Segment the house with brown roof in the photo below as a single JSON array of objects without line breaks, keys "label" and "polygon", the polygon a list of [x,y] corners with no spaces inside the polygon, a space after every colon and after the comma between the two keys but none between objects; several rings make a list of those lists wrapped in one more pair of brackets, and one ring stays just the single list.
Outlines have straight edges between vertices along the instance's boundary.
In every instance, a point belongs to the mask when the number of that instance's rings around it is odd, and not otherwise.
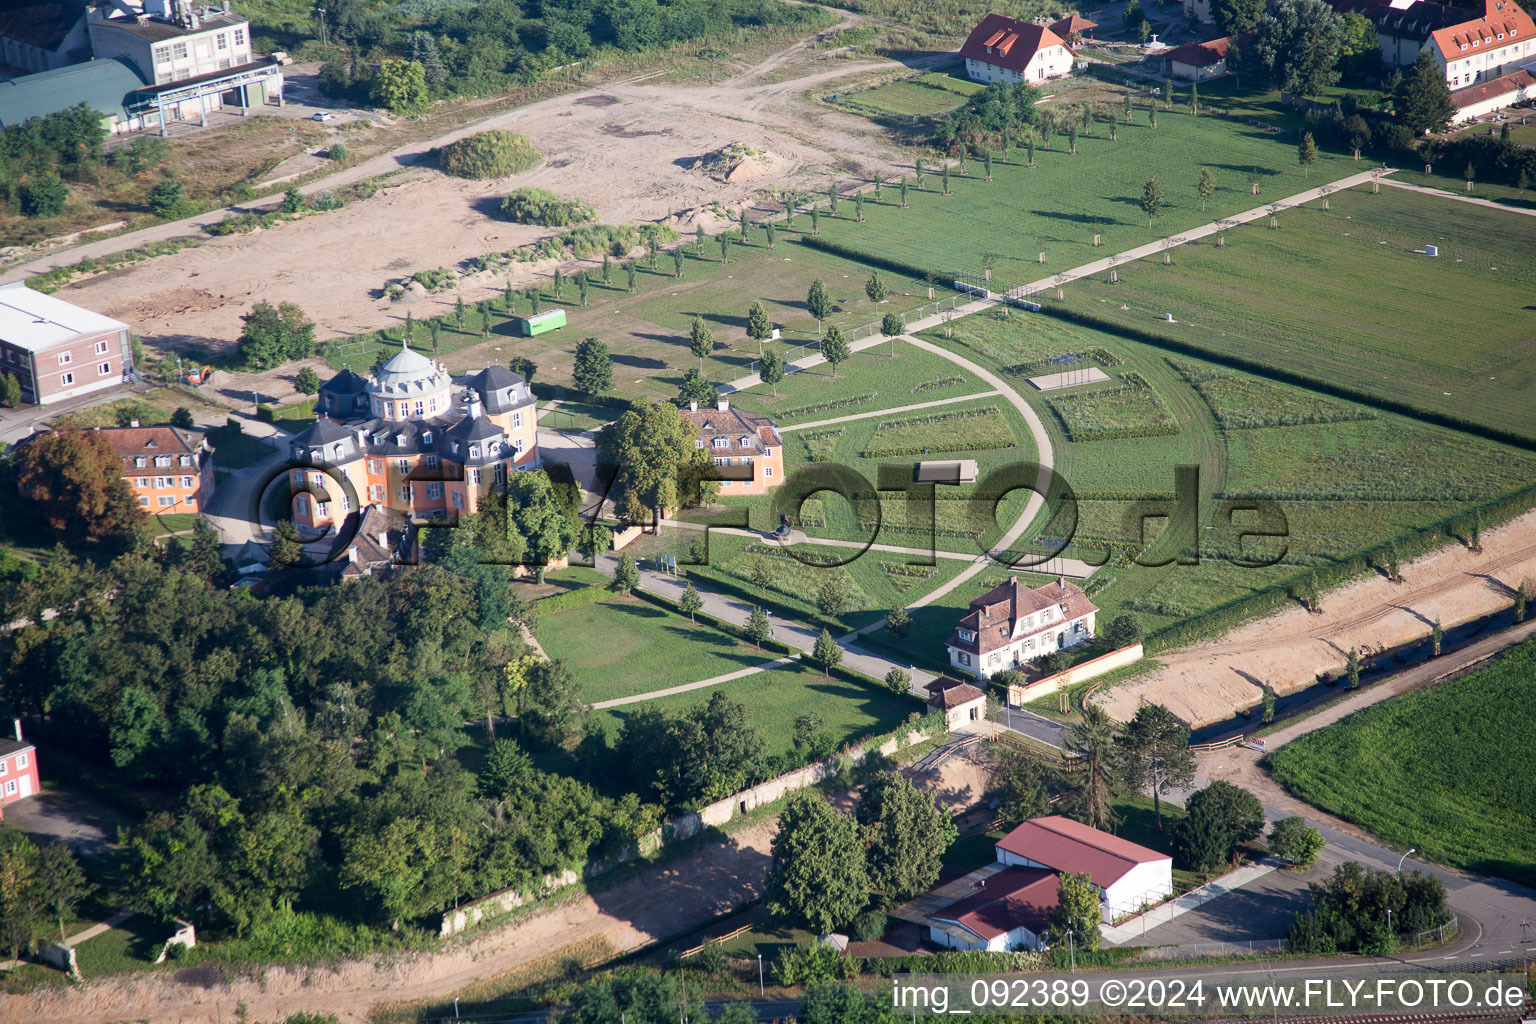
[{"label": "house with brown roof", "polygon": [[1222,37],[1204,42],[1191,42],[1163,51],[1160,55],[1166,75],[1182,81],[1199,82],[1223,76],[1227,73],[1226,64],[1231,37]]},{"label": "house with brown roof", "polygon": [[1453,123],[1465,122],[1510,106],[1536,99],[1536,76],[1528,70],[1523,69],[1451,93],[1451,99],[1456,108],[1452,119]]},{"label": "house with brown roof", "polygon": [[929,915],[929,937],[935,944],[952,949],[1006,951],[1044,949],[1047,944],[1047,918],[1059,899],[1059,875],[1053,870],[1025,867],[1010,867],[978,879],[973,894]]},{"label": "house with brown roof", "polygon": [[1097,609],[1079,586],[1063,578],[1034,589],[1019,582],[1017,576],[1010,576],[1007,581],[971,601],[969,609],[946,644],[952,668],[983,680],[1006,669],[1016,669],[1038,657],[1087,642],[1094,636]]},{"label": "house with brown roof", "polygon": [[926,689],[929,695],[927,701],[929,706],[945,715],[947,728],[953,731],[965,731],[976,728],[979,723],[985,721],[985,692],[970,684],[942,676],[927,684]]},{"label": "house with brown roof", "polygon": [[761,495],[784,482],[783,440],[774,423],[767,417],[732,408],[727,398],[721,397],[714,408],[700,408],[698,402],[690,402],[689,409],[680,409],[680,414],[698,429],[697,447],[706,450],[726,478],[719,482],[721,495]]},{"label": "house with brown roof", "polygon": [[1328,0],[1338,13],[1361,13],[1375,25],[1384,65],[1399,67],[1411,64],[1422,50],[1431,51],[1453,93],[1467,87],[1498,79],[1536,61],[1536,22],[1513,0],[1484,0],[1480,3],[1437,3],[1424,0]]},{"label": "house with brown roof", "polygon": [[202,433],[167,426],[141,427],[136,425],[122,428],[97,428],[95,432],[107,440],[122,461],[122,475],[134,491],[141,509],[149,514],[200,513],[214,494],[215,478],[211,447]]},{"label": "house with brown roof", "polygon": [[1074,55],[1063,38],[1049,28],[990,12],[970,34],[958,52],[965,62],[967,76],[978,82],[1016,84],[1023,82],[1037,82],[1066,75],[1071,71]]},{"label": "house with brown roof", "polygon": [[1085,874],[1100,893],[1104,921],[1110,921],[1159,902],[1173,893],[1171,857],[1065,817],[1055,815],[1027,820],[995,844],[996,860],[1007,866],[1048,869],[1054,872]]},{"label": "house with brown roof", "polygon": [[1093,31],[1099,24],[1074,13],[1053,23],[1049,27],[1050,31],[1070,45],[1076,42],[1086,34],[1090,42],[1093,41]]}]

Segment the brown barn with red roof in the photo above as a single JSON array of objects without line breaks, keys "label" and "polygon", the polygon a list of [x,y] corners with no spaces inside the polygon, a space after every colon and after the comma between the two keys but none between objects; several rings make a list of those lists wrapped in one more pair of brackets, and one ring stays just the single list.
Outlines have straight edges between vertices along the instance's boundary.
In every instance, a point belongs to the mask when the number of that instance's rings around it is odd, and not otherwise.
[{"label": "brown barn with red roof", "polygon": [[996,14],[988,14],[970,34],[958,53],[965,61],[967,76],[976,81],[1005,83],[1036,82],[1069,74],[1075,57],[1064,40],[1049,28]]},{"label": "brown barn with red roof", "polygon": [[1098,27],[1097,23],[1074,13],[1050,25],[1050,31],[1070,45],[1086,34],[1091,42],[1093,30]]},{"label": "brown barn with red roof", "polygon": [[1172,893],[1171,857],[1062,816],[1048,816],[1025,821],[996,844],[997,860],[1005,865],[1049,869],[1055,872],[1085,874],[1101,893],[1105,922],[1160,901]]},{"label": "brown barn with red roof", "polygon": [[1004,670],[1017,668],[1037,657],[1087,642],[1094,636],[1097,610],[1080,587],[1062,577],[1039,588],[1029,588],[1012,575],[1006,582],[970,601],[970,611],[963,617],[947,643],[950,664],[957,670],[984,679]]}]

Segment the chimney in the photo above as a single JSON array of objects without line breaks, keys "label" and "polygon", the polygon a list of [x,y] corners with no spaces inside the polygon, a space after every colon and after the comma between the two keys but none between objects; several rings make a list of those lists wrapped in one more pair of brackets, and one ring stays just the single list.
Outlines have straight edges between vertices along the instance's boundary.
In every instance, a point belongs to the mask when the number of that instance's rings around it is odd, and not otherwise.
[{"label": "chimney", "polygon": [[477,392],[471,390],[466,397],[467,411],[467,415],[471,420],[479,418],[482,413],[482,408],[480,396]]},{"label": "chimney", "polygon": [[1017,584],[1017,575],[1010,575],[1008,579],[1008,584]]},{"label": "chimney", "polygon": [[690,412],[696,413],[698,410],[698,402],[695,400],[691,400],[689,404],[690,406]]},{"label": "chimney", "polygon": [[16,742],[24,742],[21,721],[19,717],[13,719],[13,725]]},{"label": "chimney", "polygon": [[141,424],[138,419],[132,419],[129,424],[131,428],[139,428]]},{"label": "chimney", "polygon": [[1064,576],[1058,576],[1058,586],[1063,587],[1064,589],[1066,581]]},{"label": "chimney", "polygon": [[729,410],[729,399],[721,395],[717,400],[717,407],[718,411],[725,412]]},{"label": "chimney", "polygon": [[349,563],[354,564],[357,562],[357,550],[356,546],[349,546],[347,549],[347,559]]}]

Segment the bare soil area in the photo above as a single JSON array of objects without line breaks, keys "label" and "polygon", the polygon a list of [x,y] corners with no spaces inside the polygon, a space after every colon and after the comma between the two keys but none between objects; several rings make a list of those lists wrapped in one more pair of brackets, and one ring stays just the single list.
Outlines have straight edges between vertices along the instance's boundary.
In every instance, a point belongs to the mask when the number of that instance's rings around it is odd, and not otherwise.
[{"label": "bare soil area", "polygon": [[1163,667],[1109,690],[1100,702],[1112,718],[1127,721],[1143,701],[1161,703],[1193,728],[1223,720],[1259,702],[1265,681],[1282,694],[1313,684],[1322,673],[1343,673],[1350,647],[1369,653],[1426,637],[1436,619],[1448,628],[1507,607],[1520,580],[1536,581],[1536,512],[1530,512],[1498,529],[1485,532],[1480,554],[1454,543],[1403,567],[1403,583],[1395,584],[1378,575],[1325,594],[1319,615],[1297,607],[1235,629],[1218,639],[1158,657]]},{"label": "bare soil area", "polygon": [[[64,289],[60,296],[128,321],[151,346],[174,347],[196,344],[215,349],[231,344],[240,331],[239,317],[257,300],[297,302],[320,326],[320,338],[389,326],[404,319],[408,305],[381,298],[383,284],[419,269],[457,266],[472,257],[525,244],[551,233],[548,229],[510,224],[495,215],[499,198],[513,186],[535,186],[589,202],[607,223],[666,221],[689,233],[699,221],[715,231],[737,208],[767,199],[784,187],[824,187],[831,172],[867,174],[893,167],[899,155],[867,122],[802,101],[803,92],[881,64],[840,60],[799,43],[730,80],[710,85],[637,79],[558,97],[497,115],[474,127],[505,127],[527,135],[547,159],[532,171],[504,180],[464,181],[412,166],[375,196],[335,214],[311,217],[267,231],[212,239],[194,249],[150,261]],[[413,311],[418,319],[446,311],[460,295],[469,302],[499,294],[509,281],[505,275],[478,275],[459,289],[421,298]],[[773,156],[749,161],[727,176],[693,166],[699,158],[734,143]],[[509,280],[516,287],[550,268],[524,265]],[[788,68],[801,73],[786,81],[765,83],[763,79]]]},{"label": "bare soil area", "polygon": [[[344,963],[331,967],[290,966],[269,969],[247,978],[224,982],[213,965],[106,978],[69,989],[8,998],[0,1006],[0,1022],[38,1024],[108,1024],[125,1019],[152,1020],[157,1024],[223,1024],[237,1019],[236,1006],[243,1004],[250,1020],[276,1020],[302,1010],[336,1013],[345,1021],[367,1021],[375,1005],[444,998],[477,982],[559,955],[564,948],[609,948],[615,952],[630,951],[687,931],[756,897],[766,870],[777,819],[768,819],[661,866],[642,869],[608,888],[555,904],[502,928],[475,934],[440,954]],[[951,758],[936,770],[913,778],[918,787],[933,791],[956,812],[980,801],[988,774],[986,744]]]}]

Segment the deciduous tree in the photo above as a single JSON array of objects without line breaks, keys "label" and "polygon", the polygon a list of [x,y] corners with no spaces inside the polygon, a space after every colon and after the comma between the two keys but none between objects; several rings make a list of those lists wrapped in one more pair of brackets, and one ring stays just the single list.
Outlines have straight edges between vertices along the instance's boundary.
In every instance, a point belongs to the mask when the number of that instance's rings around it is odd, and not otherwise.
[{"label": "deciduous tree", "polygon": [[699,359],[699,372],[703,373],[703,360],[713,352],[713,333],[700,316],[696,316],[693,320],[690,329],[689,347],[691,352]]},{"label": "deciduous tree", "polygon": [[747,331],[748,337],[757,342],[760,357],[763,351],[763,342],[772,336],[772,327],[767,310],[760,301],[754,301],[749,307],[747,315]]},{"label": "deciduous tree", "polygon": [[613,360],[607,346],[595,337],[587,337],[576,346],[572,377],[576,388],[588,397],[597,398],[611,389],[613,380]]},{"label": "deciduous tree", "polygon": [[94,432],[58,430],[45,433],[20,446],[14,454],[14,470],[17,489],[27,500],[30,512],[58,537],[70,543],[125,545],[144,521],[134,493],[122,476],[122,460],[105,438]]},{"label": "deciduous tree", "polygon": [[813,280],[807,295],[807,311],[818,321],[818,335],[821,331],[822,322],[831,316],[833,309],[831,300],[824,283],[818,278]]},{"label": "deciduous tree", "polygon": [[813,646],[812,658],[823,667],[824,675],[830,676],[831,669],[840,665],[843,657],[843,652],[829,631],[824,626]]},{"label": "deciduous tree", "polygon": [[947,813],[936,804],[932,795],[918,791],[904,775],[892,772],[879,775],[867,785],[855,812],[866,848],[865,857],[870,889],[887,907],[902,903],[928,890],[938,878],[942,855],[953,840],[956,830]]},{"label": "deciduous tree", "polygon": [[1055,947],[1066,945],[1076,950],[1095,950],[1099,947],[1102,915],[1098,890],[1086,873],[1065,873],[1060,876],[1057,904],[1047,914],[1047,927],[1051,944]]},{"label": "deciduous tree", "polygon": [[837,367],[851,357],[852,352],[849,344],[839,328],[835,325],[827,329],[822,339],[820,347],[821,354],[833,370],[833,379],[837,378]]},{"label": "deciduous tree", "polygon": [[779,829],[772,842],[771,859],[765,884],[764,904],[773,916],[805,925],[817,933],[828,932],[847,924],[866,904],[870,885],[859,829],[853,817],[834,810],[819,793],[802,790],[791,797],[779,819]]},{"label": "deciduous tree", "polygon": [[1189,730],[1161,704],[1143,704],[1127,725],[1116,743],[1122,782],[1133,790],[1148,788],[1152,791],[1157,828],[1162,831],[1160,796],[1169,789],[1186,786],[1193,780],[1195,768],[1194,758],[1188,747]]},{"label": "deciduous tree", "polygon": [[773,394],[777,398],[777,384],[783,380],[785,375],[785,365],[782,357],[778,352],[770,351],[762,356],[759,367],[759,377],[762,382],[769,385],[773,390]]}]

